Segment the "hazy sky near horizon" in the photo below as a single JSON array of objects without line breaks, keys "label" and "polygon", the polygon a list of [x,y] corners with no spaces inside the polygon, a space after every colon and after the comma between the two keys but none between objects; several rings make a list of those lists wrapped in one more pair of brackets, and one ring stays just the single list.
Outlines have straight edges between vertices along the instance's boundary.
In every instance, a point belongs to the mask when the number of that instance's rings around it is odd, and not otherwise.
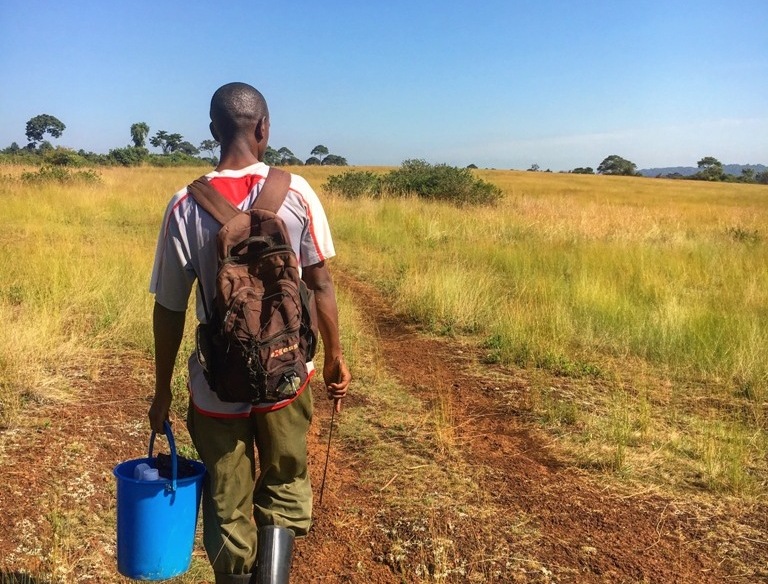
[{"label": "hazy sky near horizon", "polygon": [[525,169],[536,163],[543,169],[568,170],[578,166],[597,166],[607,155],[618,154],[642,167],[693,165],[703,156],[714,156],[724,163],[768,163],[768,0],[633,1],[393,0],[386,2],[341,0],[279,2],[178,0],[70,0],[1,0],[0,9],[0,147],[25,143],[26,120],[45,112],[67,124],[64,135],[52,143],[99,152],[130,144],[130,124],[141,121],[150,125],[150,136],[160,129],[179,133],[195,145],[208,137],[208,100],[217,87],[231,81],[246,81],[261,90],[269,103],[272,121],[271,146],[287,146],[303,160],[317,143],[359,165],[396,165],[409,157],[458,165]]}]

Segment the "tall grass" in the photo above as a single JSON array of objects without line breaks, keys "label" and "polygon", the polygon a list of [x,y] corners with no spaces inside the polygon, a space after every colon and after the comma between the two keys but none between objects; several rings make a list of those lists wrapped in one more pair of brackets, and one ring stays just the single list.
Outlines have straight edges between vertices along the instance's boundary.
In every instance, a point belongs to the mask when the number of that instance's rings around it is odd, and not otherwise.
[{"label": "tall grass", "polygon": [[[455,328],[494,337],[504,360],[524,364],[539,362],[548,354],[576,354],[599,363],[606,356],[630,355],[680,372],[747,385],[756,397],[766,398],[766,361],[760,358],[768,348],[768,245],[768,194],[765,187],[640,179],[521,173],[486,172],[507,191],[501,208],[464,210],[418,201],[332,201],[331,208],[341,261],[393,291],[397,307],[440,329]],[[738,238],[738,233],[751,233],[751,239]]]},{"label": "tall grass", "polygon": [[[652,455],[658,444],[692,458],[710,484],[740,492],[759,487],[762,479],[747,483],[722,469],[735,467],[721,437],[726,428],[733,444],[747,444],[749,464],[764,467],[759,454],[766,444],[768,387],[768,241],[768,190],[763,186],[609,177],[485,171],[479,174],[503,188],[506,198],[494,209],[464,209],[416,200],[325,200],[334,228],[340,262],[389,293],[393,307],[443,334],[467,334],[480,337],[488,360],[543,370],[554,375],[583,380],[581,390],[589,403],[584,408],[545,390],[534,405],[552,409],[545,416],[553,420],[572,419],[578,449],[586,442],[593,444],[585,459],[594,458],[606,444],[613,450],[598,457],[600,467],[627,470],[647,464],[633,459],[629,451],[639,447]],[[643,424],[660,430],[636,435],[608,392],[633,390],[637,384],[648,388]],[[716,432],[706,430],[708,413],[700,404],[715,404],[722,427]],[[662,435],[684,427],[681,442],[674,445]]]},{"label": "tall grass", "polygon": [[118,169],[101,171],[101,182],[95,184],[25,183],[18,180],[21,169],[7,177],[0,189],[0,201],[3,211],[0,221],[0,315],[5,333],[0,336],[0,425],[11,424],[26,399],[66,399],[67,371],[88,369],[89,363],[99,352],[121,350],[152,351],[151,314],[152,298],[147,291],[155,242],[166,202],[170,195],[188,180],[195,178],[194,170],[156,170],[142,171]]},{"label": "tall grass", "polygon": [[[588,444],[599,439],[614,450],[601,457],[597,447],[582,456],[610,468],[631,468],[641,463],[627,453],[634,448],[665,444],[665,456],[688,452],[718,486],[730,476],[735,489],[742,489],[727,463],[711,457],[728,453],[708,448],[726,431],[751,454],[764,445],[768,396],[768,229],[768,194],[764,186],[482,170],[477,174],[502,188],[505,197],[495,209],[458,209],[447,204],[410,199],[349,201],[322,193],[321,185],[339,169],[310,167],[298,169],[321,192],[340,256],[333,261],[378,285],[389,297],[396,310],[444,335],[470,334],[484,346],[485,360],[526,367],[581,383],[582,401],[543,384],[530,394],[533,409]],[[198,169],[104,169],[98,184],[25,184],[17,180],[24,168],[5,168],[10,174],[0,188],[0,243],[0,312],[5,330],[0,339],[0,425],[11,425],[27,399],[66,399],[68,370],[88,367],[103,351],[151,352],[151,298],[147,290],[156,236],[168,195],[200,174]],[[643,396],[644,410],[630,409],[632,423],[647,428],[638,436],[627,432],[613,390]],[[714,407],[722,425],[713,430],[709,411],[699,412],[701,403]],[[184,390],[182,374],[175,389]]]}]

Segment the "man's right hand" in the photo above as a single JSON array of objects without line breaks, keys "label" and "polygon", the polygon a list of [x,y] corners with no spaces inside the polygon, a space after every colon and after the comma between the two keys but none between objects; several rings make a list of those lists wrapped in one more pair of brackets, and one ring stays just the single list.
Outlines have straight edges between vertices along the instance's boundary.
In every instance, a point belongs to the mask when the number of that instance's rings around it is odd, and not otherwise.
[{"label": "man's right hand", "polygon": [[148,415],[151,429],[155,432],[161,434],[165,434],[164,424],[169,418],[170,407],[172,400],[172,395],[170,391],[156,392],[155,396],[149,410]]},{"label": "man's right hand", "polygon": [[346,395],[351,379],[351,374],[343,358],[341,356],[326,360],[323,370],[323,375],[327,393],[329,399],[333,399],[335,408],[337,413],[341,411],[341,401]]}]

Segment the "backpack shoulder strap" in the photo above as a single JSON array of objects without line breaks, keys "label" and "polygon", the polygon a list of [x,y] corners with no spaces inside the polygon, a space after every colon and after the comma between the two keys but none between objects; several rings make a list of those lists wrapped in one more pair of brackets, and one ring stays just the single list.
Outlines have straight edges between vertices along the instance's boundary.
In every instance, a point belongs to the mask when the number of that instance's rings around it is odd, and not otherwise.
[{"label": "backpack shoulder strap", "polygon": [[276,214],[282,205],[290,187],[291,177],[290,173],[274,167],[271,167],[255,201],[251,208],[267,210]]},{"label": "backpack shoulder strap", "polygon": [[242,212],[226,199],[213,187],[205,176],[201,176],[188,186],[188,192],[200,206],[216,219],[219,223],[223,225]]}]

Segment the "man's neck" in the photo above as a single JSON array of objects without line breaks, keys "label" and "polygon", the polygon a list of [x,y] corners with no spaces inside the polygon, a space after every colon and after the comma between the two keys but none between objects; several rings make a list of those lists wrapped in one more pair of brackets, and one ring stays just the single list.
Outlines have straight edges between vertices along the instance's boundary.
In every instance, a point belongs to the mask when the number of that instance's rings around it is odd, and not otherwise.
[{"label": "man's neck", "polygon": [[240,141],[236,141],[226,146],[222,144],[222,152],[220,160],[215,170],[217,171],[228,170],[238,170],[254,164],[260,162],[251,149],[249,144]]}]

